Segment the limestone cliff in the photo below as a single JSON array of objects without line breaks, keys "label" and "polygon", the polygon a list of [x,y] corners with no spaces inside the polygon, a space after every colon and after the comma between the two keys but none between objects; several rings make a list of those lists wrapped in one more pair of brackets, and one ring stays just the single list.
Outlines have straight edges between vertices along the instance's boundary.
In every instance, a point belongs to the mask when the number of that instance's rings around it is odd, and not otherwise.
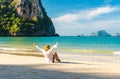
[{"label": "limestone cliff", "polygon": [[42,19],[47,15],[43,13],[45,13],[45,11],[43,7],[42,8],[41,0],[14,0],[12,1],[16,2],[16,6],[17,12],[19,15],[23,16],[23,15],[28,17],[31,18],[37,15],[39,17]]},{"label": "limestone cliff", "polygon": [[[45,10],[42,5],[41,0],[7,0],[11,3],[11,2],[15,2],[15,7],[17,12],[20,17],[27,17],[27,18],[32,20],[34,17],[38,17],[39,23],[38,23],[35,25],[37,29],[41,29],[35,32],[37,33],[35,33],[31,34],[34,35],[39,35],[48,36],[52,36],[56,35],[54,26],[51,20],[47,15]],[[26,34],[18,33],[18,35],[24,35]],[[28,35],[27,33],[26,35]]]}]

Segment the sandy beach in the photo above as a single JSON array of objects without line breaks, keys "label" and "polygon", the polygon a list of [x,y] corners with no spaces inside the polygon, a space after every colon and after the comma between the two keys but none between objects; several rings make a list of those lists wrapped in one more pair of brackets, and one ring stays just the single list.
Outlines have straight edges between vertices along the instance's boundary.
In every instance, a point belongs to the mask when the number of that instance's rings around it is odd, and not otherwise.
[{"label": "sandy beach", "polygon": [[[26,56],[13,55],[7,54],[0,54],[0,79],[120,79],[120,64],[118,63],[110,62],[106,62],[88,61],[76,61],[63,58],[61,63],[46,63],[44,57]],[[96,57],[95,57],[96,59],[98,58]]]}]

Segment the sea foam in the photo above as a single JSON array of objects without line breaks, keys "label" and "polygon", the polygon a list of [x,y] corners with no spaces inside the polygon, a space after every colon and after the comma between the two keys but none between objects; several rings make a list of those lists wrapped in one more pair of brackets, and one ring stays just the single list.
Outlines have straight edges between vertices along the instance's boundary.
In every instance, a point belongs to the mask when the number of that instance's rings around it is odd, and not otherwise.
[{"label": "sea foam", "polygon": [[115,50],[114,55],[120,55],[120,51],[116,51]]},{"label": "sea foam", "polygon": [[14,51],[19,49],[13,48],[4,48],[6,47],[0,49],[5,50],[9,51],[7,50],[11,51]]}]

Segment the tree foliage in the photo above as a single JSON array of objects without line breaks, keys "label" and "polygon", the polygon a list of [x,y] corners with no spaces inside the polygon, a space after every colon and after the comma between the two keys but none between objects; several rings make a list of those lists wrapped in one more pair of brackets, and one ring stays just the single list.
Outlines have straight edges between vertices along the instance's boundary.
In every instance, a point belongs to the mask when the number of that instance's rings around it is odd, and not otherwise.
[{"label": "tree foliage", "polygon": [[0,35],[22,35],[20,34],[25,35],[29,35],[33,33],[34,33],[34,29],[35,25],[38,20],[36,17],[37,17],[37,16],[33,19],[35,20],[29,20],[28,18],[24,17],[20,17],[17,13],[15,9],[15,2],[11,2],[10,4],[4,0],[0,0]]},{"label": "tree foliage", "polygon": [[10,3],[8,1],[4,0],[0,0],[0,37],[1,35],[6,36],[17,36],[21,35],[19,36],[23,35],[22,36],[26,35],[30,36],[31,35],[39,35],[41,34],[46,35],[47,32],[49,34],[50,33],[49,26],[53,25],[52,24],[52,21],[51,20],[47,15],[43,7],[42,8],[44,16],[43,14],[43,17],[45,18],[41,18],[35,15],[34,17],[30,18],[26,16],[19,16],[17,12],[15,7],[16,5],[16,3],[14,1]]}]

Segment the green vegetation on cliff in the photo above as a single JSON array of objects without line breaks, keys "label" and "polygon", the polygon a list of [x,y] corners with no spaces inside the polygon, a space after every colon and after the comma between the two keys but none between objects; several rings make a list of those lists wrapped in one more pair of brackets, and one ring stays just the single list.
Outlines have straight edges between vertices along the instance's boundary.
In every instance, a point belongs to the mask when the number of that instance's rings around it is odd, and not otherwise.
[{"label": "green vegetation on cliff", "polygon": [[[17,4],[13,1],[14,2],[9,2],[5,0],[0,0],[0,36],[27,36],[25,35],[29,36],[38,35],[43,35],[47,34],[47,33],[44,32],[45,28],[46,30],[50,24],[51,22],[52,24],[52,22],[49,17],[45,16],[43,19],[39,18],[36,14],[32,19],[26,16],[22,16],[18,15],[18,14],[15,7],[16,5]],[[40,33],[43,32],[45,33],[45,34]],[[48,36],[49,34],[48,32]]]}]

